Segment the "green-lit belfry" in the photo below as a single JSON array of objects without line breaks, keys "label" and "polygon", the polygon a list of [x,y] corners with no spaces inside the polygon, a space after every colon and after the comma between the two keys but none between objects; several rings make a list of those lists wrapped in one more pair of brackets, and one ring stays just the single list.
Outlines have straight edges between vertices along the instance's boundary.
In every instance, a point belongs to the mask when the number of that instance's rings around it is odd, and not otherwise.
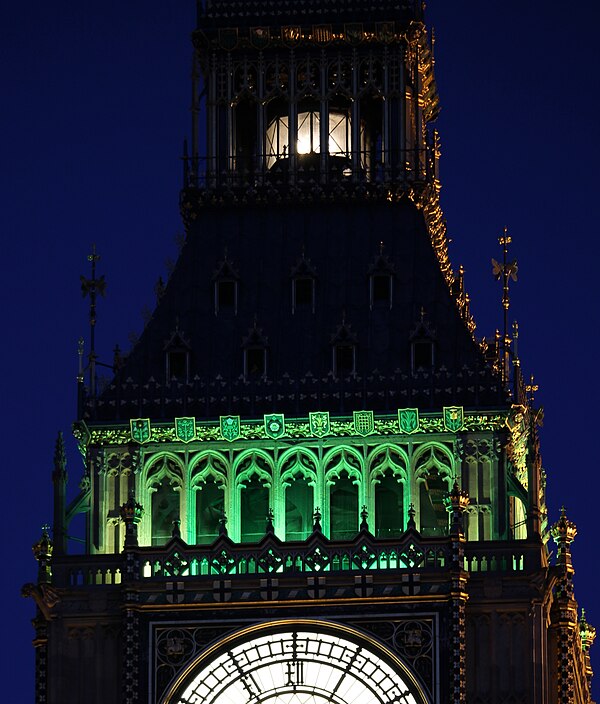
[{"label": "green-lit belfry", "polygon": [[[439,111],[431,46],[420,0],[203,0],[194,33],[193,130],[185,155],[180,207],[187,235],[170,279],[157,287],[156,309],[129,355],[116,354],[110,383],[97,389],[95,351],[81,352],[78,418],[73,428],[85,462],[80,496],[67,503],[64,449],[59,438],[54,461],[54,525],[33,548],[39,564],[38,582],[24,588],[36,600],[37,703],[58,704],[590,704],[590,649],[595,633],[574,601],[570,547],[577,530],[564,513],[549,527],[532,392],[523,382],[512,327],[487,340],[476,339],[461,269],[454,270],[448,258],[445,222],[439,206],[439,138],[432,126]],[[86,555],[67,555],[67,525],[78,511],[87,515]],[[510,239],[505,232],[495,274],[504,285],[506,313],[515,264],[506,257]],[[93,252],[91,277],[83,280],[94,322],[96,296],[103,288]],[[550,564],[550,538],[557,544],[555,564]]]}]

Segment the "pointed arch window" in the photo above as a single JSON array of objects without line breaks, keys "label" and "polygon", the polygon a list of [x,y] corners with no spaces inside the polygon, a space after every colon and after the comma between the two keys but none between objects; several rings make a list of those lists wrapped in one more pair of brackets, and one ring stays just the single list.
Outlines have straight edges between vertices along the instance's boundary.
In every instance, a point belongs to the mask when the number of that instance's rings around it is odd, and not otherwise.
[{"label": "pointed arch window", "polygon": [[384,253],[384,244],[380,242],[379,252],[369,267],[369,288],[370,308],[378,307],[382,307],[391,309],[393,301],[393,287],[395,268],[393,264]]},{"label": "pointed arch window", "polygon": [[152,515],[152,533],[151,542],[153,546],[157,546],[165,544],[172,537],[173,522],[180,518],[180,495],[168,482],[162,481],[156,488],[151,497]]},{"label": "pointed arch window", "polygon": [[420,532],[425,536],[442,536],[447,535],[449,523],[449,517],[444,500],[450,490],[454,475],[452,459],[447,449],[437,445],[433,444],[424,446],[418,454],[415,467],[415,474],[417,478],[419,518]]},{"label": "pointed arch window", "polygon": [[435,332],[425,319],[426,314],[424,309],[421,309],[420,320],[415,326],[410,336],[410,355],[411,371],[414,373],[420,371],[431,371],[435,365]]},{"label": "pointed arch window", "polygon": [[302,476],[298,476],[285,488],[285,534],[286,540],[304,540],[309,536],[312,531],[312,525],[314,508],[313,503],[313,488],[306,477]]},{"label": "pointed arch window", "polygon": [[375,487],[375,531],[376,537],[383,538],[399,537],[404,531],[404,486],[401,476],[395,473],[390,467],[383,474],[378,477]]},{"label": "pointed arch window", "polygon": [[428,474],[419,485],[420,513],[420,532],[425,536],[442,536],[447,535],[449,518],[443,499],[448,492],[448,486],[436,468],[432,468]]},{"label": "pointed arch window", "polygon": [[316,270],[309,259],[305,257],[304,251],[296,264],[292,269],[291,274],[291,288],[292,310],[293,315],[298,310],[307,310],[314,314],[315,310],[316,278]]},{"label": "pointed arch window", "polygon": [[187,382],[190,374],[190,357],[191,347],[185,336],[177,327],[165,345],[165,371],[167,381],[175,380]]},{"label": "pointed arch window", "polygon": [[214,295],[214,307],[215,315],[231,313],[230,314],[237,315],[238,310],[239,288],[239,276],[237,271],[233,264],[227,258],[226,252],[224,259],[219,262],[213,275]]},{"label": "pointed arch window", "polygon": [[330,489],[330,540],[350,540],[354,538],[358,531],[358,485],[346,470],[342,470]]},{"label": "pointed arch window", "polygon": [[149,531],[146,535],[152,545],[163,545],[172,537],[173,521],[185,518],[181,509],[183,479],[181,466],[168,457],[161,457],[150,467],[145,484],[150,506],[150,521]]},{"label": "pointed arch window", "polygon": [[351,376],[356,374],[357,352],[356,336],[344,319],[335,332],[331,337],[332,357],[332,372],[335,378]]},{"label": "pointed arch window", "polygon": [[240,486],[240,504],[241,538],[241,542],[258,542],[264,537],[266,528],[266,520],[269,510],[269,487],[258,475],[254,474],[243,482]]},{"label": "pointed arch window", "polygon": [[220,523],[224,515],[224,487],[213,478],[209,478],[205,483],[200,484],[196,490],[196,544],[206,544],[210,543],[216,539],[219,533]]},{"label": "pointed arch window", "polygon": [[248,335],[244,338],[242,343],[243,351],[243,375],[246,380],[257,380],[267,377],[267,353],[268,339],[263,333],[262,329],[258,327],[255,321],[254,327],[249,330]]}]

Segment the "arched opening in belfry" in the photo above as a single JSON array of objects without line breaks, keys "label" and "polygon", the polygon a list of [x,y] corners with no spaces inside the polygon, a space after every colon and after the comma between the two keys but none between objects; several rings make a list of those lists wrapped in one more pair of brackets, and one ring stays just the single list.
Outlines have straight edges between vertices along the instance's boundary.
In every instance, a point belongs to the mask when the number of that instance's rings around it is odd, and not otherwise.
[{"label": "arched opening in belfry", "polygon": [[224,490],[222,486],[210,477],[205,483],[200,484],[196,490],[196,544],[208,544],[215,540],[219,533],[220,523],[224,515]]},{"label": "arched opening in belfry", "polygon": [[375,485],[375,531],[376,537],[384,538],[397,537],[401,535],[404,529],[405,518],[404,513],[404,485],[400,476],[394,473],[392,469],[387,469],[383,475],[379,476]]},{"label": "arched opening in belfry", "polygon": [[330,488],[330,539],[335,540],[349,540],[355,537],[358,530],[358,485],[346,470],[342,470]]},{"label": "arched opening in belfry", "polygon": [[420,531],[422,535],[431,537],[447,535],[449,518],[444,502],[444,499],[448,492],[448,486],[437,467],[432,466],[419,483],[420,515]]},{"label": "arched opening in belfry", "polygon": [[155,491],[151,493],[151,511],[152,525],[151,542],[153,546],[163,545],[171,538],[173,529],[173,522],[180,519],[180,492],[175,490],[168,480],[164,479],[156,487]]},{"label": "arched opening in belfry", "polygon": [[254,474],[240,484],[240,504],[241,538],[241,542],[257,542],[264,537],[266,529],[266,521],[269,510],[269,488],[258,475]]},{"label": "arched opening in belfry", "polygon": [[312,531],[312,524],[314,507],[313,488],[310,484],[308,479],[302,476],[296,476],[285,490],[285,534],[286,540],[304,540],[309,536]]}]

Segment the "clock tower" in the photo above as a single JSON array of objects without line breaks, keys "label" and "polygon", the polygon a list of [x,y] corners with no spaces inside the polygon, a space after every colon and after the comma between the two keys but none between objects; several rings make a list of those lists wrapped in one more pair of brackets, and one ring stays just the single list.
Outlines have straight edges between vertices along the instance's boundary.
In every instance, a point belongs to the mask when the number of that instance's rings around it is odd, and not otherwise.
[{"label": "clock tower", "polygon": [[[491,340],[477,339],[461,269],[450,264],[438,173],[440,139],[433,126],[439,111],[432,47],[421,0],[199,0],[194,45],[192,140],[185,148],[180,207],[187,234],[169,281],[157,286],[157,307],[128,355],[116,354],[109,385],[97,388],[94,343],[79,376],[79,404],[74,433],[85,461],[80,496],[68,504],[62,439],[56,442],[54,524],[33,548],[39,565],[38,581],[23,588],[36,602],[37,703],[208,704],[591,704],[589,649],[596,635],[575,602],[570,547],[577,530],[565,513],[549,526],[532,389],[523,383],[513,329]],[[77,511],[87,513],[86,555],[67,554],[66,525]],[[501,237],[504,256],[494,270],[505,286],[505,311],[515,264],[508,259],[509,236]],[[82,281],[93,311],[104,281],[96,276],[94,251],[91,278]],[[557,558],[550,561],[549,540],[557,544]]]}]

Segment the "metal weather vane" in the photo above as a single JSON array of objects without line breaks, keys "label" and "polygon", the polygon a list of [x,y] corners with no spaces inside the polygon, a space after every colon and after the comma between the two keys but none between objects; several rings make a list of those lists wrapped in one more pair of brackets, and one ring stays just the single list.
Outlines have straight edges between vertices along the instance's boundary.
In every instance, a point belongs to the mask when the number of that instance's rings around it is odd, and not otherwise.
[{"label": "metal weather vane", "polygon": [[509,375],[509,359],[511,339],[508,330],[508,323],[510,304],[510,280],[517,282],[518,267],[517,260],[508,261],[508,246],[512,243],[512,239],[508,234],[508,230],[505,226],[503,234],[499,239],[499,243],[503,248],[503,257],[502,264],[492,258],[493,275],[497,281],[502,279],[503,283],[503,295],[502,302],[504,314],[503,319],[502,360],[502,365],[501,369],[503,382],[507,383]]},{"label": "metal weather vane", "polygon": [[90,392],[93,398],[95,395],[96,357],[95,346],[95,329],[97,320],[96,313],[97,295],[104,296],[106,291],[106,283],[104,275],[97,278],[96,269],[96,265],[100,258],[96,251],[96,247],[94,243],[92,246],[92,253],[88,255],[87,259],[91,264],[91,276],[89,279],[82,275],[80,276],[82,296],[85,297],[89,296],[90,300],[89,320],[90,326],[90,351],[88,357],[88,367],[90,375]]}]

